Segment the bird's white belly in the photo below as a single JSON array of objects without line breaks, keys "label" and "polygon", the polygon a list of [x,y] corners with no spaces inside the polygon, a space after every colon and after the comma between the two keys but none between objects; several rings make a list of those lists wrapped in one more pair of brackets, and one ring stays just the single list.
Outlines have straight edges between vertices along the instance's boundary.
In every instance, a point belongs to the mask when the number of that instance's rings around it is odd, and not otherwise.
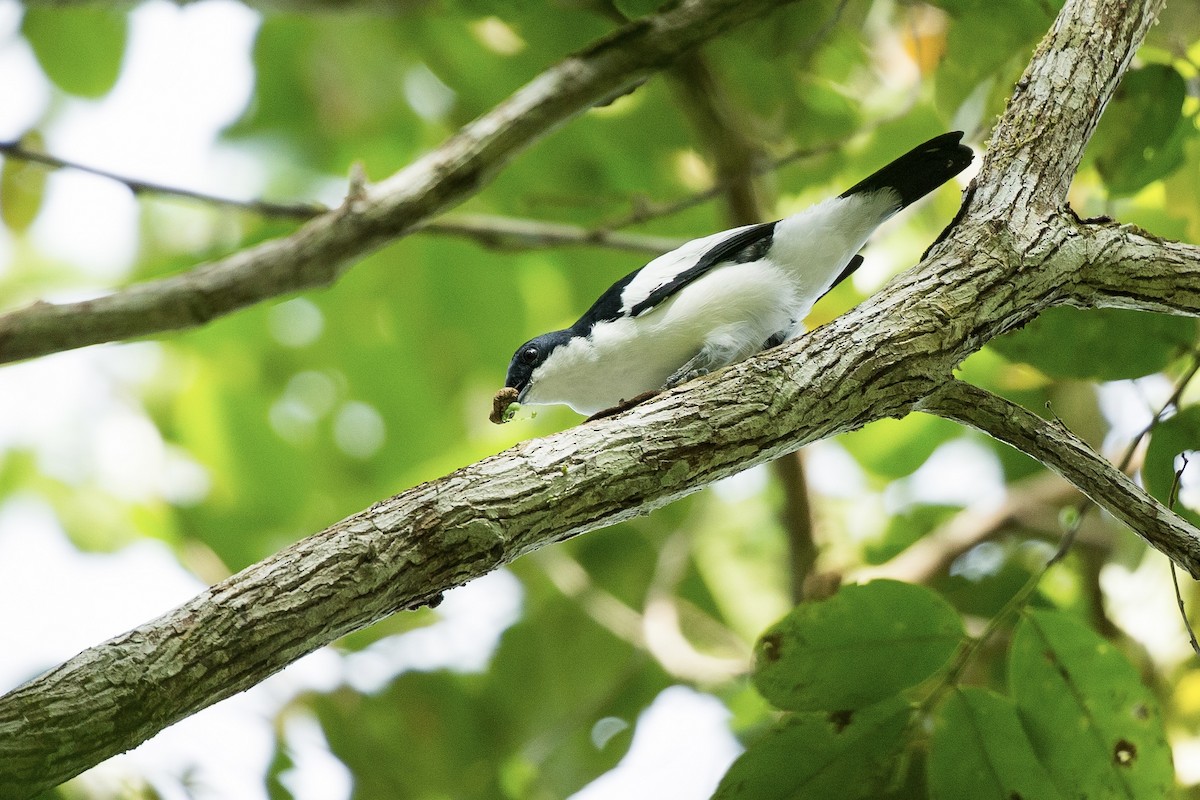
[{"label": "bird's white belly", "polygon": [[591,337],[578,340],[556,350],[551,358],[558,362],[533,387],[525,401],[533,403],[565,403],[581,414],[593,414],[650,391],[661,390],[670,376],[707,346],[716,346],[736,355],[735,361],[755,353],[768,338],[791,325],[795,299],[784,274],[769,262],[759,261],[743,264],[730,264],[715,269],[651,311],[637,318],[624,318],[595,326]]}]

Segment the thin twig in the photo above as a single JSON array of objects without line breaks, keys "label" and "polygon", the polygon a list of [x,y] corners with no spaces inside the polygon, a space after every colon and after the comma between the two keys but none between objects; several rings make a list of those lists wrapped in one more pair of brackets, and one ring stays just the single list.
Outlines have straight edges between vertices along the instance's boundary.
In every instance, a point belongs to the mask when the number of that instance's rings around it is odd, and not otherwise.
[{"label": "thin twig", "polygon": [[831,15],[821,26],[799,45],[798,50],[806,53],[814,49],[826,39],[840,21],[849,3],[849,0],[840,0]]},{"label": "thin twig", "polygon": [[[683,244],[681,239],[588,228],[571,224],[484,214],[459,214],[430,220],[415,226],[413,230],[468,238],[492,249],[528,249],[540,247],[591,246],[657,255]],[[53,169],[68,169],[98,176],[122,184],[135,194],[174,198],[256,214],[267,218],[306,220],[327,212],[329,208],[319,203],[282,203],[260,200],[241,200],[143,180],[71,161],[25,147],[16,142],[0,142],[0,154]],[[358,163],[350,178],[347,202],[366,196],[360,167]]]},{"label": "thin twig", "polygon": [[69,169],[101,177],[125,185],[136,195],[147,194],[191,200],[209,205],[225,207],[253,213],[265,217],[304,220],[310,219],[328,211],[327,207],[318,203],[281,203],[259,200],[239,200],[139,179],[60,158],[46,153],[29,149],[17,142],[0,142],[0,153],[7,157],[45,166],[52,169]]},{"label": "thin twig", "polygon": [[[1180,588],[1175,564],[1172,560],[1170,563],[1173,586],[1181,619],[1189,636],[1189,641],[1194,652],[1200,655],[1200,644],[1197,640],[1195,632],[1188,618]],[[1168,507],[1174,510],[1177,501],[1183,473],[1187,467],[1189,462],[1186,453],[1180,453],[1182,464],[1175,473],[1169,494]]]},{"label": "thin twig", "polygon": [[1200,642],[1198,642],[1195,632],[1188,618],[1178,579],[1177,568],[1173,561],[1169,561],[1173,586],[1179,612],[1182,621],[1188,634],[1191,647],[1196,654],[1200,656]]},{"label": "thin twig", "polygon": [[[730,189],[727,183],[719,180],[712,187],[667,203],[658,203],[643,201],[636,203],[634,209],[626,214],[611,219],[601,227],[607,230],[617,230],[676,214],[720,197]],[[783,156],[765,161],[752,167],[749,176],[756,177],[775,171],[793,162],[808,158],[813,158],[835,152],[842,148],[843,143],[830,143],[808,148],[797,149]]]}]

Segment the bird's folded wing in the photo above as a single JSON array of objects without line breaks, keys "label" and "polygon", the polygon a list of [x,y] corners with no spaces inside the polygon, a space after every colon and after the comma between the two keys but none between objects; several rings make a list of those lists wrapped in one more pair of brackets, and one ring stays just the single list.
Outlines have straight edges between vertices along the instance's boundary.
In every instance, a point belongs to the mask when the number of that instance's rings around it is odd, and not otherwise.
[{"label": "bird's folded wing", "polygon": [[654,308],[685,286],[699,278],[718,265],[728,262],[740,263],[761,258],[768,250],[776,222],[770,222],[749,226],[738,230],[728,237],[716,243],[702,254],[693,266],[681,271],[668,281],[653,289],[645,298],[638,301],[630,307],[631,316],[638,316]]}]

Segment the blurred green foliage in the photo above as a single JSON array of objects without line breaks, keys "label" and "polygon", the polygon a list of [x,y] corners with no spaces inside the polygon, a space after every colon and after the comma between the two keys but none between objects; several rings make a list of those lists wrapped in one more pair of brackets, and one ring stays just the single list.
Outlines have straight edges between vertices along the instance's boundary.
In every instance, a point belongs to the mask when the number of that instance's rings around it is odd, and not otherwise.
[{"label": "blurred green foliage", "polygon": [[[810,485],[823,570],[888,564],[946,526],[983,530],[921,587],[877,581],[801,607],[768,635],[798,647],[798,658],[762,664],[754,680],[786,719],[715,662],[749,670],[753,642],[793,604],[785,501],[804,487],[783,486],[761,470],[631,522],[558,545],[512,567],[524,590],[522,609],[483,673],[407,670],[377,693],[341,687],[296,698],[284,713],[311,713],[363,798],[563,798],[614,766],[631,744],[629,728],[601,741],[592,732],[601,719],[637,725],[639,715],[666,686],[688,683],[725,701],[750,748],[723,780],[718,797],[1057,797],[1095,781],[1094,795],[1162,797],[1172,782],[1165,731],[1194,742],[1200,702],[1169,687],[1200,672],[1133,644],[1140,632],[1113,625],[1095,563],[1118,557],[1126,571],[1157,558],[1111,520],[1094,518],[1076,550],[1034,598],[1031,611],[945,683],[947,662],[965,634],[996,615],[1041,565],[1062,527],[1033,524],[1021,512],[983,524],[964,505],[988,495],[991,469],[1011,486],[1045,473],[1035,461],[937,418],[919,415],[876,423],[813,450],[822,474]],[[130,498],[52,473],[26,450],[0,453],[0,494],[43,496],[81,550],[115,550],[145,536],[165,541],[204,580],[216,580],[389,495],[531,437],[576,424],[571,412],[552,408],[497,429],[485,418],[515,344],[569,320],[640,259],[595,247],[500,251],[475,242],[415,233],[362,260],[331,289],[257,306],[192,332],[162,338],[158,366],[133,399],[167,443],[202,467],[210,483],[202,498]],[[782,163],[760,181],[781,211],[838,192],[909,146],[960,124],[977,148],[1060,4],[1033,0],[948,0],[927,5],[817,1],[786,8],[715,39],[703,52],[750,136]],[[264,13],[253,49],[254,95],[223,141],[260,158],[268,197],[309,199],[360,161],[377,181],[413,160],[562,57],[613,30],[619,17],[651,13],[657,2],[446,3],[397,15]],[[716,171],[665,81],[658,77],[608,105],[587,111],[518,157],[464,209],[601,227],[709,189]],[[1196,346],[1195,322],[1132,312],[1055,309],[968,360],[960,376],[1042,412],[1048,402],[1065,424],[1113,451],[1186,369]],[[1200,139],[1196,119],[1200,30],[1183,28],[1188,53],[1152,47],[1125,80],[1092,144],[1070,200],[1081,216],[1112,215],[1169,236],[1200,235]],[[25,141],[37,144],[71,97],[103,98],[120,79],[128,29],[126,11],[31,8],[20,27],[56,96]],[[168,274],[291,230],[288,222],[143,196],[138,253],[124,284]],[[7,159],[0,174],[0,215],[20,254],[0,279],[5,305],[64,288],[93,287],[94,276],[41,250],[29,233],[44,205],[41,169]],[[867,251],[868,263],[908,265],[951,218],[959,196],[948,186]],[[1184,393],[1181,412],[1152,431],[1143,479],[1163,499],[1174,481],[1177,454],[1200,448],[1194,389]],[[640,223],[639,231],[693,237],[730,226],[719,198]],[[388,620],[337,644],[351,654],[438,620],[429,610]],[[973,496],[942,492],[951,445],[974,452]],[[876,288],[868,268],[816,310],[826,320]],[[1101,413],[1096,386],[1130,379],[1147,400]],[[292,757],[281,732],[264,787],[281,799]],[[665,631],[685,643],[673,656],[651,640]],[[1182,493],[1179,508],[1196,520],[1195,493]],[[1118,650],[1131,652],[1153,691]]]},{"label": "blurred green foliage", "polygon": [[917,585],[885,580],[859,586],[847,586],[826,601],[803,603],[764,633],[756,650],[755,686],[768,701],[780,708],[797,711],[851,711],[872,705],[919,683],[942,667],[960,644],[965,632],[954,608],[940,596]]}]

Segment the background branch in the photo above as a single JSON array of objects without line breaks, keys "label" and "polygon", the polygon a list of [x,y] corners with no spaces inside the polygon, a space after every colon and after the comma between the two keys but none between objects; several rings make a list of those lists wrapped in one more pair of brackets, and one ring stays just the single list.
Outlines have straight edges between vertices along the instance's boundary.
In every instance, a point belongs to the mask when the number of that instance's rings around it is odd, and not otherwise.
[{"label": "background branch", "polygon": [[[675,238],[597,229],[555,222],[476,213],[444,216],[414,224],[412,231],[451,235],[470,239],[486,247],[497,249],[524,249],[565,246],[594,246],[657,255],[679,246],[684,241]],[[105,178],[126,186],[135,195],[145,194],[193,201],[207,206],[230,209],[270,218],[306,220],[331,212],[329,208],[317,202],[283,203],[261,200],[239,200],[143,180],[67,160],[24,147],[19,142],[0,142],[0,153],[6,157],[38,164],[54,169],[70,169]]]},{"label": "background branch", "polygon": [[[612,218],[601,227],[607,230],[616,230],[673,215],[723,196],[729,188],[719,179],[712,187],[669,202],[652,202],[643,200],[638,202],[633,210],[625,214]],[[758,177],[775,171],[793,162],[837,152],[843,144],[839,142],[814,147],[795,150],[783,156],[758,163],[751,167],[752,171],[749,177]]]},{"label": "background branch", "polygon": [[417,224],[413,227],[414,232],[425,232],[464,237],[490,249],[525,249],[568,246],[593,246],[657,256],[683,244],[683,239],[602,229],[592,229],[571,224],[484,214],[472,214],[456,213]]},{"label": "background branch", "polygon": [[1081,494],[1074,485],[1054,473],[1040,473],[1010,487],[1004,502],[998,509],[983,511],[967,507],[886,562],[856,570],[848,578],[856,582],[885,578],[917,583],[926,583],[946,573],[957,558],[982,542],[991,540],[1016,527],[1061,535],[1060,513],[1062,508],[1081,499]]},{"label": "background branch", "polygon": [[60,158],[44,152],[28,148],[16,141],[0,142],[0,153],[6,157],[44,166],[50,169],[68,169],[104,178],[124,185],[135,195],[148,194],[194,201],[207,205],[234,209],[267,217],[306,220],[330,211],[321,203],[282,203],[260,200],[240,200],[216,196],[206,193],[139,179]]}]

